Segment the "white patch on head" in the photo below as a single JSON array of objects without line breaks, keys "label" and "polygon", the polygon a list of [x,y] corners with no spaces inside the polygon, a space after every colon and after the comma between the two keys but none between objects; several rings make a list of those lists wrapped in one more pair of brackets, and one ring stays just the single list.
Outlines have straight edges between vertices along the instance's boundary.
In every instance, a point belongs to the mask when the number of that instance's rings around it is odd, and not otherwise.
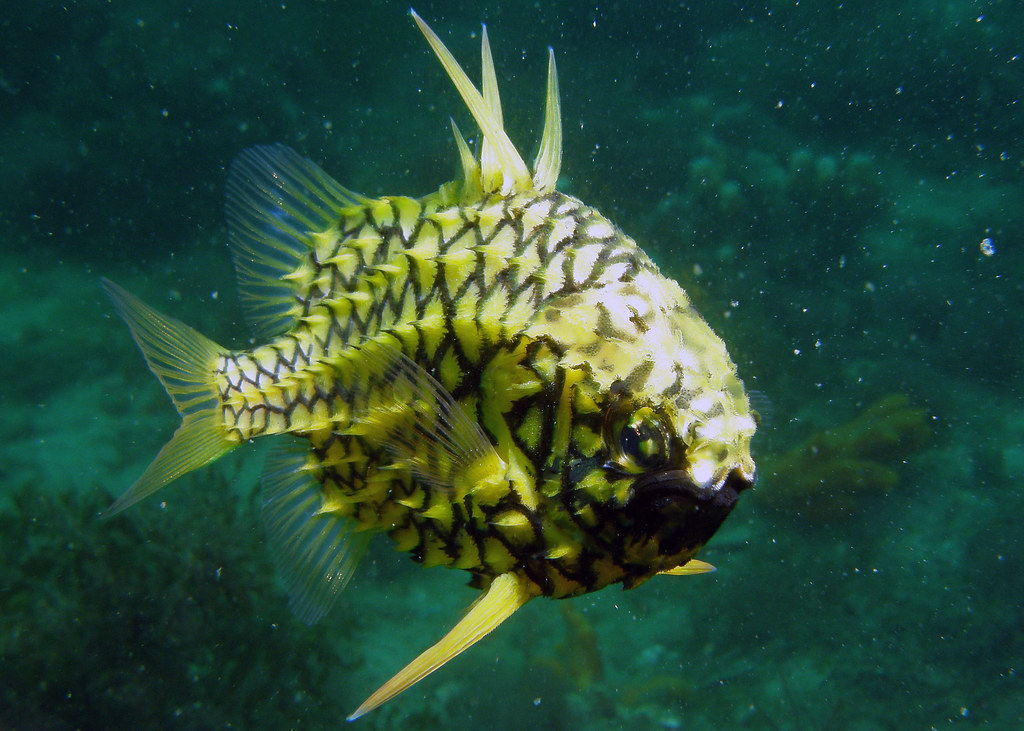
[{"label": "white patch on head", "polygon": [[563,217],[561,218],[555,218],[553,223],[551,232],[548,241],[548,248],[553,248],[563,241],[575,235],[576,221],[570,217]]},{"label": "white patch on head", "polygon": [[715,461],[710,458],[701,458],[693,461],[690,465],[689,470],[691,478],[695,484],[700,486],[705,487],[711,484],[715,477],[716,467]]},{"label": "white patch on head", "polygon": [[566,198],[554,213],[558,216],[567,216],[579,208],[579,202]]},{"label": "white patch on head", "polygon": [[696,436],[701,439],[709,441],[715,441],[722,438],[725,430],[726,422],[725,417],[717,417],[697,426],[695,430]]},{"label": "white patch on head", "polygon": [[597,244],[582,247],[575,252],[573,263],[572,276],[575,284],[582,285],[592,273],[596,262],[604,246]]},{"label": "white patch on head", "polygon": [[616,282],[621,279],[623,275],[627,273],[631,267],[631,264],[627,262],[619,262],[606,266],[596,281],[596,286],[604,286]]},{"label": "white patch on head", "polygon": [[542,297],[546,298],[563,287],[564,281],[564,273],[562,268],[562,264],[565,258],[564,250],[554,255],[548,262],[544,270],[544,279]]},{"label": "white patch on head", "polygon": [[592,238],[599,239],[607,239],[613,237],[615,233],[614,227],[606,220],[600,219],[586,226],[586,235]]},{"label": "white patch on head", "polygon": [[700,414],[705,414],[709,413],[715,403],[715,399],[711,393],[704,393],[689,402],[688,407],[690,410]]},{"label": "white patch on head", "polygon": [[611,296],[603,297],[598,300],[608,313],[611,327],[618,332],[631,332],[636,330],[636,326],[631,320],[634,316],[637,304],[641,304],[635,295],[626,295],[616,294]]}]

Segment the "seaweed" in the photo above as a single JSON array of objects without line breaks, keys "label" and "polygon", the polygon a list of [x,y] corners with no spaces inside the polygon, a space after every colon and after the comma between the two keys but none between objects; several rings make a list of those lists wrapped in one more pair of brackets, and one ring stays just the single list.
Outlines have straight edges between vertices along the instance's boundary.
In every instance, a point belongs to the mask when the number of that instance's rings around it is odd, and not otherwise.
[{"label": "seaweed", "polygon": [[9,507],[0,512],[0,545],[7,564],[0,592],[5,608],[0,619],[0,728],[210,728],[231,726],[285,728],[304,720],[344,717],[341,700],[315,694],[327,674],[345,665],[320,627],[307,628],[290,619],[282,593],[273,587],[270,563],[262,544],[253,496],[240,496],[214,475],[207,489],[190,491],[189,511],[151,504],[109,521],[96,519],[107,500],[98,491],[88,494],[43,492],[27,481],[8,492]]},{"label": "seaweed", "polygon": [[759,500],[774,506],[807,506],[801,515],[813,519],[830,519],[853,510],[866,494],[883,493],[896,489],[900,481],[899,464],[912,453],[922,448],[931,436],[927,411],[913,405],[907,395],[888,394],[867,407],[851,420],[835,427],[821,429],[805,439],[794,448],[776,457],[766,457],[761,460],[763,472],[771,483],[767,489],[758,492]]},{"label": "seaweed", "polygon": [[585,691],[604,680],[604,662],[600,650],[598,632],[590,618],[577,606],[567,601],[559,601],[558,606],[566,627],[564,639],[554,647],[554,655],[539,657],[537,662],[568,681],[576,691]]}]

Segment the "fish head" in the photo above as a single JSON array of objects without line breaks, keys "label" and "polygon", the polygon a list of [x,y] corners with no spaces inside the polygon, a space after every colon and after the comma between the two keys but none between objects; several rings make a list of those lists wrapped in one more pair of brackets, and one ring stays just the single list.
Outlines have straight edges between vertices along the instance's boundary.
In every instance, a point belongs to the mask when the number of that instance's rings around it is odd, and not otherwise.
[{"label": "fish head", "polygon": [[740,492],[754,485],[756,470],[749,446],[758,425],[747,394],[722,341],[695,310],[684,290],[650,265],[628,281],[619,281],[565,297],[546,318],[546,332],[564,347],[563,367],[584,372],[576,386],[573,440],[567,456],[578,504],[601,517],[590,534],[599,550],[616,555],[615,563],[629,567],[623,580],[627,586],[686,563],[710,539],[732,509]]},{"label": "fish head", "polygon": [[674,399],[656,401],[624,389],[611,398],[605,413],[601,475],[610,488],[605,494],[608,522],[614,527],[612,532],[623,556],[621,563],[630,568],[627,585],[687,563],[709,541],[735,506],[740,492],[754,485],[755,467],[749,456],[749,436],[744,429],[713,432],[716,414],[693,414]]}]

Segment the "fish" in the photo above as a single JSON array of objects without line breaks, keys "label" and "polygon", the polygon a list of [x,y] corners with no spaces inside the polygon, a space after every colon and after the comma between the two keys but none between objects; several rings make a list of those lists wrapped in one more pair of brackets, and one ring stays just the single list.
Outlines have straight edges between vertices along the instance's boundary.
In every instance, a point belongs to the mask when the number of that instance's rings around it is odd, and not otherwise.
[{"label": "fish", "polygon": [[109,297],[183,421],[142,475],[107,510],[114,516],[184,475],[253,440],[271,438],[261,481],[261,510],[270,550],[297,617],[310,624],[323,617],[353,575],[373,536],[384,533],[417,563],[465,570],[479,595],[456,626],[377,689],[348,718],[354,720],[398,695],[480,640],[533,598],[571,598],[617,584],[631,590],[659,573],[678,577],[714,570],[696,557],[757,477],[750,447],[758,418],[724,342],[698,313],[682,286],[665,276],[636,242],[595,209],[557,189],[562,159],[561,112],[554,52],[549,48],[542,142],[531,169],[506,134],[486,26],[482,34],[482,81],[478,90],[434,31],[412,10],[413,18],[481,130],[476,154],[452,121],[462,176],[421,198],[402,196],[367,197],[346,189],[310,160],[280,144],[249,148],[231,164],[226,185],[226,218],[239,291],[257,345],[241,349],[222,347],[186,324],[153,309],[113,282],[102,280]]}]

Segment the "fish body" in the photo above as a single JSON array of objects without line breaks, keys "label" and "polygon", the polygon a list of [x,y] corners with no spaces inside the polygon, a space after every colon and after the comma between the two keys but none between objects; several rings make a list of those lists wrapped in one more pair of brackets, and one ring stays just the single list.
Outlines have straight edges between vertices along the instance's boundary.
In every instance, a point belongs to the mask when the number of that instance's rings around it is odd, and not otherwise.
[{"label": "fish body", "polygon": [[464,177],[423,198],[366,198],[344,189],[318,167],[283,146],[262,147],[243,152],[229,174],[227,216],[241,294],[262,345],[240,352],[221,347],[187,326],[154,311],[111,282],[105,286],[183,417],[182,426],[136,483],[110,509],[117,513],[178,477],[257,437],[275,437],[263,478],[263,512],[275,558],[300,618],[316,622],[351,576],[370,536],[383,532],[421,564],[464,569],[483,596],[449,634],[414,660],[356,710],[354,719],[389,699],[470,646],[534,596],[571,597],[619,582],[629,589],[659,573],[688,574],[711,569],[694,557],[730,512],[740,491],[753,484],[755,469],[749,447],[757,421],[723,342],[700,317],[682,288],[664,276],[636,243],[593,208],[556,190],[562,148],[557,83],[552,55],[542,147],[531,172],[505,134],[488,42],[484,32],[482,92],[476,89],[434,33],[413,14],[483,131],[479,159],[455,130]]}]

